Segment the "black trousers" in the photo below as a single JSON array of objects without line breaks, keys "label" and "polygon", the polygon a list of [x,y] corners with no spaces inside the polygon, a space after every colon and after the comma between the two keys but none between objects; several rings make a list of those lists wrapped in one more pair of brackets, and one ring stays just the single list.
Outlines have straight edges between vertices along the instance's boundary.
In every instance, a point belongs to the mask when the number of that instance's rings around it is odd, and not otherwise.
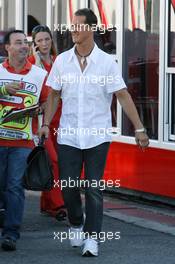
[{"label": "black trousers", "polygon": [[[84,224],[84,231],[89,233],[96,232],[97,234],[101,231],[103,215],[103,194],[99,182],[102,178],[104,171],[106,160],[107,155],[110,143],[106,142],[104,143],[92,148],[82,150],[71,146],[58,144],[58,149],[59,178],[62,184],[64,180],[64,187],[62,189],[64,201],[68,211],[68,216],[70,224],[74,226],[79,226]],[[85,191],[85,211],[86,217],[84,222],[81,198],[79,185],[79,181],[83,166],[84,164],[85,180],[86,184]],[[69,183],[72,179],[74,184],[68,184],[65,187],[65,182]]]}]

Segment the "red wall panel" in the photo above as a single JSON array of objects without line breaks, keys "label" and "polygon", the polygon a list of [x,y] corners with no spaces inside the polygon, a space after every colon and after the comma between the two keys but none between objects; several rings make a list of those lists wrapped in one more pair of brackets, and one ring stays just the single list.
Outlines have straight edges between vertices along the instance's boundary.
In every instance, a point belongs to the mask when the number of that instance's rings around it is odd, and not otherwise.
[{"label": "red wall panel", "polygon": [[128,188],[133,190],[137,190],[159,195],[167,196],[175,198],[175,151],[166,150],[148,147],[144,152],[137,147],[138,146],[123,143],[119,143],[113,142],[110,147],[105,172],[104,178],[113,180],[120,179],[121,187]]}]

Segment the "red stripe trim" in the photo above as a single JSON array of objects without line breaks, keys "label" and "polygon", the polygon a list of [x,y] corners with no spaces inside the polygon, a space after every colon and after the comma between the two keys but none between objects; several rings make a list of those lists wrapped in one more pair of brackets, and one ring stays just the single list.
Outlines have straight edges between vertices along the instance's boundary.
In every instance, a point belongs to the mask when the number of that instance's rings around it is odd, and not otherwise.
[{"label": "red stripe trim", "polygon": [[69,9],[70,21],[72,22],[73,15],[73,11],[72,0],[69,0]]},{"label": "red stripe trim", "polygon": [[175,0],[171,0],[171,4],[172,3],[174,10],[175,8]]},{"label": "red stripe trim", "polygon": [[131,13],[132,25],[132,29],[134,30],[136,28],[136,24],[135,13],[133,0],[130,0],[131,9]]},{"label": "red stripe trim", "polygon": [[147,6],[147,0],[144,0],[144,10],[146,10]]},{"label": "red stripe trim", "polygon": [[101,19],[101,23],[105,25],[106,26],[108,26],[108,22],[105,14],[102,2],[102,0],[98,0],[97,2],[100,15]]}]

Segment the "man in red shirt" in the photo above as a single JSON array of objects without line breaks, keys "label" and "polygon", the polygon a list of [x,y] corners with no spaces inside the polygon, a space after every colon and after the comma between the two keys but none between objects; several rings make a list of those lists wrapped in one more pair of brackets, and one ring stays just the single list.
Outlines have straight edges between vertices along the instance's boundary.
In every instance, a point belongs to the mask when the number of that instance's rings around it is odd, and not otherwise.
[{"label": "man in red shirt", "polygon": [[[3,250],[9,251],[16,250],[16,241],[20,236],[19,230],[22,221],[24,205],[24,190],[22,184],[22,178],[26,164],[26,160],[31,150],[34,146],[33,137],[34,132],[32,128],[36,127],[37,118],[27,116],[19,119],[9,121],[5,123],[0,122],[0,187],[0,202],[5,206],[5,214],[2,232],[2,242],[1,246]],[[8,59],[2,64],[0,64],[0,119],[13,108],[26,108],[33,105],[43,103],[46,99],[48,95],[48,90],[45,85],[45,79],[47,72],[40,68],[31,64],[27,59],[29,48],[27,38],[23,31],[19,30],[14,30],[7,33],[4,40],[6,49],[8,53]]]}]

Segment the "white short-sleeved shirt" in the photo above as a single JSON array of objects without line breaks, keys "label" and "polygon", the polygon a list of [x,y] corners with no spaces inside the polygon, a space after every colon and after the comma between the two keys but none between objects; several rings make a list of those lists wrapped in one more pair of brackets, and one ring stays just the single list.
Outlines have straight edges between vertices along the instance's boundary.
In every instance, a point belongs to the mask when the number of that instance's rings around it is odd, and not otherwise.
[{"label": "white short-sleeved shirt", "polygon": [[87,65],[84,71],[82,73],[75,51],[75,47],[59,55],[56,59],[47,80],[46,84],[56,91],[61,91],[62,105],[62,113],[58,130],[58,143],[72,146],[81,149],[85,149],[94,147],[102,143],[111,141],[112,124],[111,119],[111,110],[110,110],[112,98],[112,93],[117,91],[126,87],[119,70],[118,65],[110,55],[104,52],[95,45],[93,50],[87,58]]}]

